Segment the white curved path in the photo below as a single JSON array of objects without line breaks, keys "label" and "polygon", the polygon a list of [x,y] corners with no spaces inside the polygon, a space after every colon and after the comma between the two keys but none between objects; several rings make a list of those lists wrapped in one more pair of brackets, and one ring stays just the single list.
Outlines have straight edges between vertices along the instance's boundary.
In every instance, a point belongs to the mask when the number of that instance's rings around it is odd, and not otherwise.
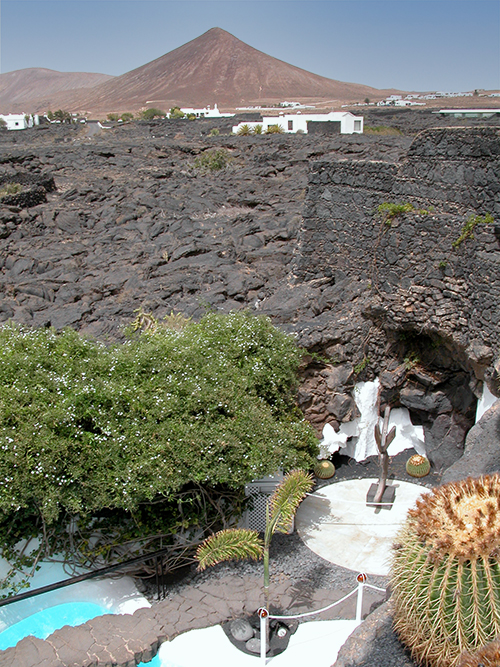
[{"label": "white curved path", "polygon": [[[238,650],[227,638],[221,626],[214,626],[206,629],[190,631],[162,644],[158,655],[160,667],[261,667],[260,657],[246,654]],[[291,638],[287,649],[281,654],[267,660],[267,664],[273,667],[303,667],[310,665],[317,667],[329,667],[335,662],[339,650],[359,623],[353,620],[339,620],[301,623],[296,632]]]},{"label": "white curved path", "polygon": [[376,575],[385,575],[389,573],[391,547],[395,536],[406,517],[408,509],[414,506],[418,497],[429,490],[417,484],[394,480],[389,481],[396,489],[395,502],[391,509],[374,509],[366,506],[366,495],[371,484],[376,483],[377,479],[354,479],[331,484],[308,496],[301,504],[296,515],[295,526],[304,543],[314,552],[330,562],[355,571]]}]

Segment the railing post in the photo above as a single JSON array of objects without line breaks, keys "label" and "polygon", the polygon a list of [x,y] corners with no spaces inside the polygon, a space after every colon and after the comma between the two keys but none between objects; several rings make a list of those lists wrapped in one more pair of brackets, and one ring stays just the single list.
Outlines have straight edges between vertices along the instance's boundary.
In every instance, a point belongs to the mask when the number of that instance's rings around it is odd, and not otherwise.
[{"label": "railing post", "polygon": [[362,620],[362,616],[363,594],[364,582],[366,581],[367,575],[363,573],[357,574],[358,587],[357,596],[356,611],[356,615],[355,619],[359,624]]},{"label": "railing post", "polygon": [[261,607],[257,612],[260,618],[260,661],[261,667],[265,667],[266,663],[267,648],[268,620],[269,613],[267,609]]}]

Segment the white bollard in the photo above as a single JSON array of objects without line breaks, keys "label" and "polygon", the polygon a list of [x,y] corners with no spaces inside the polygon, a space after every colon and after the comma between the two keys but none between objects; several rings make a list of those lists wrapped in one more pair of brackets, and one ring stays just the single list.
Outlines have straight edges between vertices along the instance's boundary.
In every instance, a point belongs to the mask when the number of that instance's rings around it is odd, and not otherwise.
[{"label": "white bollard", "polygon": [[363,573],[359,573],[357,577],[358,585],[357,599],[356,608],[356,615],[355,619],[359,624],[362,620],[362,616],[363,594],[364,582],[366,581],[367,575]]},{"label": "white bollard", "polygon": [[268,618],[269,612],[264,608],[260,608],[257,612],[260,618],[260,658],[261,666],[265,667],[266,663],[267,647],[267,632]]}]

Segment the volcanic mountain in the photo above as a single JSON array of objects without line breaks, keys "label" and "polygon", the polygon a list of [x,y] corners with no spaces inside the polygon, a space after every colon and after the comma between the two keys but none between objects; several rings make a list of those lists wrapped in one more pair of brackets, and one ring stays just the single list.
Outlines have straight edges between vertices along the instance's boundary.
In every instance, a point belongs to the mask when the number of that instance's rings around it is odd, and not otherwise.
[{"label": "volcanic mountain", "polygon": [[[0,109],[1,113],[44,111],[54,107],[51,102],[52,98],[64,92],[71,91],[81,88],[89,88],[114,78],[110,75],[78,72],[62,72],[41,68],[29,68],[0,74]],[[42,99],[46,100],[46,106],[34,109],[33,105],[37,106],[37,101]]]},{"label": "volcanic mountain", "polygon": [[[146,106],[167,109],[174,105],[185,106],[203,106],[216,103],[221,107],[230,108],[249,105],[277,103],[284,100],[319,102],[359,101],[366,97],[379,98],[388,92],[356,84],[340,82],[314,74],[274,58],[253,48],[220,28],[213,28],[197,38],[145,65],[93,87],[64,93],[57,97],[57,105],[68,110],[94,113],[136,111]],[[47,107],[44,99],[38,98],[37,105],[40,111]]]}]

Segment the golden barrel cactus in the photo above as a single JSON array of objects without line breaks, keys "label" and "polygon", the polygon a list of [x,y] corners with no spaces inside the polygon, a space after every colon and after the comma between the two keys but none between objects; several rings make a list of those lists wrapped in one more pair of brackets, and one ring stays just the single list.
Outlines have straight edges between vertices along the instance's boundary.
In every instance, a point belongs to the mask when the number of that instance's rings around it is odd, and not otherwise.
[{"label": "golden barrel cactus", "polygon": [[500,634],[500,475],[495,475],[446,484],[421,497],[415,509],[409,511],[407,520],[399,534],[394,549],[391,578],[393,596],[395,628],[401,640],[410,650],[414,658],[423,664],[435,667],[456,667],[463,651],[473,652]]},{"label": "golden barrel cactus", "polygon": [[314,473],[318,478],[323,479],[328,479],[334,476],[335,472],[335,468],[334,464],[330,461],[326,459],[323,459],[318,461],[314,467]]},{"label": "golden barrel cactus", "polygon": [[409,475],[414,477],[419,478],[423,477],[429,474],[430,470],[430,462],[426,457],[416,454],[409,458],[406,464],[406,471]]}]

